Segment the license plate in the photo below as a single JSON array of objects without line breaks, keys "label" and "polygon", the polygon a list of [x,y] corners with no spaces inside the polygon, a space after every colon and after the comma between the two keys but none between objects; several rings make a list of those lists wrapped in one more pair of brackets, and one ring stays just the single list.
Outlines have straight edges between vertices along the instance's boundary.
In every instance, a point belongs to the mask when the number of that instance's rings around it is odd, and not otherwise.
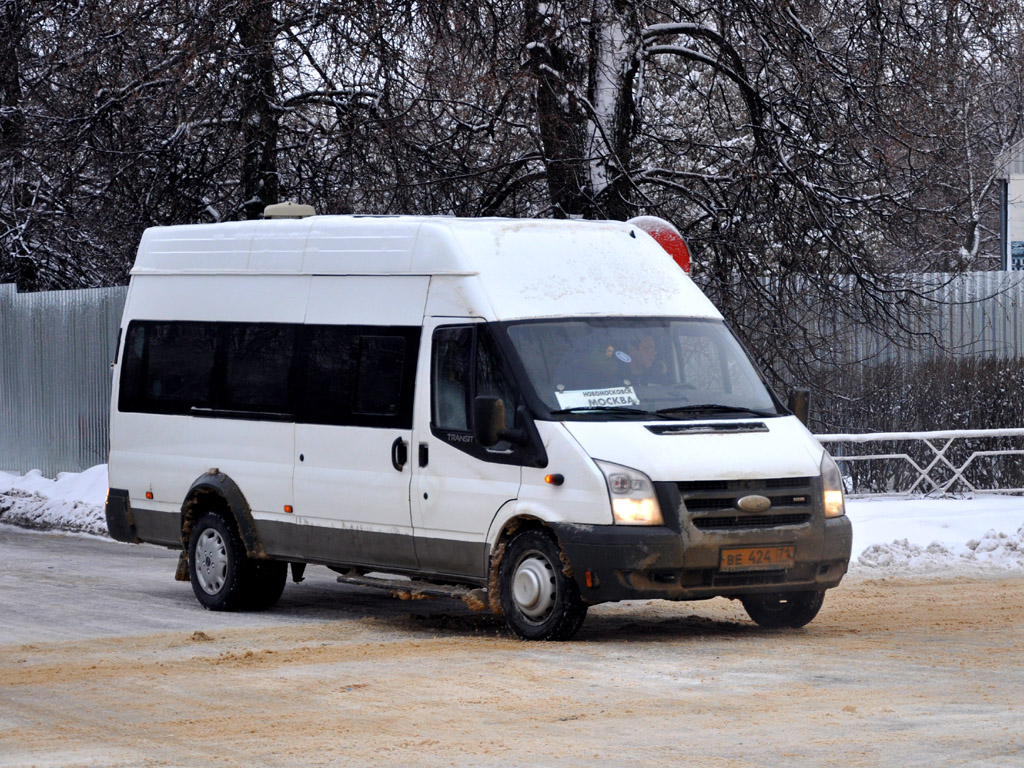
[{"label": "license plate", "polygon": [[793,566],[795,561],[795,548],[792,544],[781,546],[770,546],[735,548],[723,549],[720,556],[720,569],[724,571],[735,570],[764,570],[785,569]]}]

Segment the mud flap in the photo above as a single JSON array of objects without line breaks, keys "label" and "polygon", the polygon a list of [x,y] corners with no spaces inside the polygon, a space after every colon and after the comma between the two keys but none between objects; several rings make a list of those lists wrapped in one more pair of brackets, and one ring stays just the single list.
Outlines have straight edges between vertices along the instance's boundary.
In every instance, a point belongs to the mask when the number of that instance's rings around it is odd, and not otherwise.
[{"label": "mud flap", "polygon": [[183,551],[180,554],[174,578],[178,581],[186,582],[190,581],[188,566],[188,557],[187,552]]}]

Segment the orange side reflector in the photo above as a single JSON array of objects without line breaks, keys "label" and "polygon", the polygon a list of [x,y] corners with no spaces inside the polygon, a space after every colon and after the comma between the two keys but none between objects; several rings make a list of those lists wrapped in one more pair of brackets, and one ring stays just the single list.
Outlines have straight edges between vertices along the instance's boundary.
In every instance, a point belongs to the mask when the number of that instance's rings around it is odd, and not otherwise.
[{"label": "orange side reflector", "polygon": [[293,513],[293,509],[292,505],[284,505],[284,512],[289,514]]},{"label": "orange side reflector", "polygon": [[588,588],[593,588],[593,577],[591,571],[587,570],[585,573],[585,583]]},{"label": "orange side reflector", "polygon": [[154,496],[152,492],[148,490],[145,494],[145,498],[150,500],[154,498]]}]

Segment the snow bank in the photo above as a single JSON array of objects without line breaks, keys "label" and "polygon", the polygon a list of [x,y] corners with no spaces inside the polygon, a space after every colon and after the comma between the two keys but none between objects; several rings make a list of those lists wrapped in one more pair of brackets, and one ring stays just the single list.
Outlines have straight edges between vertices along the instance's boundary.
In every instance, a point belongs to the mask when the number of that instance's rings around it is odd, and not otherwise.
[{"label": "snow bank", "polygon": [[[847,509],[854,529],[852,572],[869,577],[903,575],[942,575],[951,571],[980,573],[1003,570],[1024,570],[1024,496],[978,495],[972,498],[949,499],[893,498],[848,500]],[[0,472],[0,522],[43,530],[53,529],[107,535],[103,508],[107,487],[107,466],[100,465],[80,473],[62,473],[54,480],[43,477],[37,470],[21,475]]]},{"label": "snow bank", "polygon": [[1024,570],[1024,497],[980,494],[969,498],[943,499],[911,498],[884,498],[848,500],[847,508],[854,530],[852,571],[866,575],[888,576],[912,572],[919,575],[940,575],[952,570],[980,573],[1001,570]]},{"label": "snow bank", "polygon": [[896,540],[889,544],[874,544],[865,549],[857,558],[858,565],[868,568],[892,571],[939,572],[947,570],[951,566],[975,565],[983,569],[1024,569],[1024,525],[1013,535],[990,530],[980,539],[973,539],[962,545],[948,547],[937,542],[933,542],[923,547],[906,539]]},{"label": "snow bank", "polygon": [[106,536],[107,530],[103,508],[107,490],[107,465],[98,465],[80,473],[60,473],[56,479],[45,478],[37,469],[21,476],[0,471],[0,521],[38,530],[61,530]]}]

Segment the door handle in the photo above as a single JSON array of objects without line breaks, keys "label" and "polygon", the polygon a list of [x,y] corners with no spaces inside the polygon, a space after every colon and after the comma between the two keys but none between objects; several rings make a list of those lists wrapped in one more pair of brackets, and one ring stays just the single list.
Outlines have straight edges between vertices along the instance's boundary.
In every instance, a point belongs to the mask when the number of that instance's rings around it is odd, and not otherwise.
[{"label": "door handle", "polygon": [[427,466],[429,458],[428,443],[420,443],[418,450],[418,464],[420,468]]},{"label": "door handle", "polygon": [[403,467],[408,460],[408,444],[400,437],[393,442],[391,449],[391,460],[394,467],[399,472],[403,471]]}]

